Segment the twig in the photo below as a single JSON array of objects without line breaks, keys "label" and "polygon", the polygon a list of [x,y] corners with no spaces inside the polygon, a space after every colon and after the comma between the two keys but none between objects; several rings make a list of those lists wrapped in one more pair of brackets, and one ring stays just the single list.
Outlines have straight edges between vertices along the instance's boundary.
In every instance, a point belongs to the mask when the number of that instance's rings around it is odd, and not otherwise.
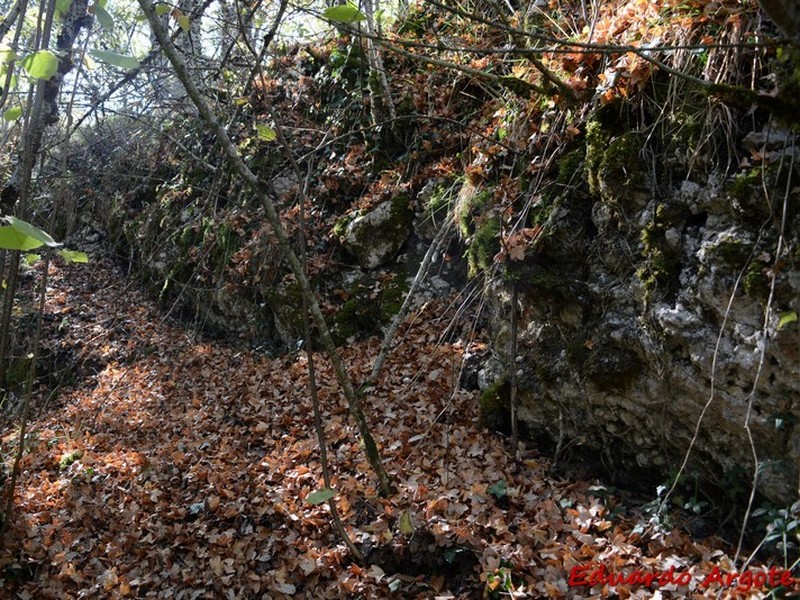
[{"label": "twig", "polygon": [[509,370],[510,396],[509,400],[511,424],[511,441],[514,454],[518,456],[518,444],[519,440],[517,407],[518,385],[516,372],[517,368],[516,361],[518,338],[518,317],[517,313],[518,293],[517,281],[512,282],[511,311],[511,320]]},{"label": "twig", "polygon": [[[307,296],[303,294],[302,301],[302,310],[309,381],[309,393],[312,404],[314,416],[314,426],[320,451],[320,459],[324,482],[326,489],[332,489],[330,470],[327,452],[327,445],[317,389],[317,384],[313,340],[309,315],[309,305]],[[364,557],[347,532],[344,526],[336,504],[336,496],[327,500],[333,525],[338,535],[342,539],[356,561],[363,564]],[[300,256],[303,267],[307,274],[307,242],[305,234],[305,206],[307,185],[303,185],[299,193],[299,220],[298,235],[300,246]],[[286,153],[291,156],[288,144],[282,133],[278,129],[278,138]],[[309,176],[312,171],[309,167]]]}]

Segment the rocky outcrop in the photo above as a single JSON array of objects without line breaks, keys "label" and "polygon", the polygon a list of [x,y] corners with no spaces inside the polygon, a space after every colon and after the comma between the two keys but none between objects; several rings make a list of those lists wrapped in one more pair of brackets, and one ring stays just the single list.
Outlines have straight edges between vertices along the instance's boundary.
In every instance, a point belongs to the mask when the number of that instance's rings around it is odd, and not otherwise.
[{"label": "rocky outcrop", "polygon": [[364,269],[374,269],[395,258],[411,232],[413,213],[407,198],[400,196],[384,202],[364,214],[350,219],[346,218],[338,228],[342,244]]},{"label": "rocky outcrop", "polygon": [[[618,132],[595,119],[587,129],[586,144],[561,160],[582,163],[581,176],[542,210],[543,234],[535,251],[489,283],[494,347],[500,360],[486,370],[507,373],[509,363],[516,366],[521,395],[519,417],[533,439],[595,462],[622,480],[659,484],[675,474],[695,437],[686,474],[723,490],[748,489],[758,459],[758,490],[775,503],[797,500],[800,469],[800,328],[795,320],[800,312],[800,197],[797,172],[800,162],[790,135],[758,132],[743,141],[765,156],[765,163],[729,176],[713,170],[666,184],[661,172],[641,160],[644,141],[636,133]],[[509,356],[511,285],[517,286],[519,319],[518,354],[513,362]],[[496,378],[483,384],[493,394],[497,389]]]},{"label": "rocky outcrop", "polygon": [[[268,352],[280,353],[301,347],[305,338],[300,288],[288,271],[271,231],[255,207],[236,204],[225,210],[217,210],[191,186],[193,173],[176,173],[135,211],[120,201],[105,219],[120,250],[133,258],[143,277],[163,299],[208,331],[242,340]],[[445,220],[448,199],[444,191],[444,180],[433,180],[411,200],[401,193],[365,212],[355,212],[327,222],[336,224],[314,240],[311,261],[320,272],[312,278],[335,341],[341,345],[370,335],[380,335],[398,311],[433,237]],[[437,271],[417,290],[415,306],[447,293],[464,280],[465,264],[458,259],[462,249],[453,248],[454,257],[445,262],[440,255],[436,258]],[[291,196],[293,179],[280,176],[272,181],[272,190],[277,197]],[[337,260],[328,258],[335,252]]]}]

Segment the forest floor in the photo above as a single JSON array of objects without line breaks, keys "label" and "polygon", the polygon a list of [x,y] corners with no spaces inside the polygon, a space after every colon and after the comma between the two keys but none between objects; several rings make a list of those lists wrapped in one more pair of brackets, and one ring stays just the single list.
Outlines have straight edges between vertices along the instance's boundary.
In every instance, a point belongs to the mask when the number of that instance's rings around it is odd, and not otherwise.
[{"label": "forest floor", "polygon": [[[391,497],[381,498],[327,360],[318,356],[321,399],[339,509],[351,536],[367,557],[367,565],[356,565],[331,528],[328,506],[306,502],[309,494],[324,487],[307,386],[306,355],[302,352],[276,358],[202,338],[169,318],[108,257],[92,256],[90,265],[50,265],[43,350],[47,384],[37,389],[21,476],[16,486],[15,511],[0,557],[0,596],[4,598],[472,598],[705,597],[719,593],[739,597],[764,597],[771,582],[721,584],[720,574],[734,571],[732,547],[718,538],[694,539],[681,527],[654,528],[644,507],[589,481],[564,481],[552,476],[548,460],[529,452],[515,460],[506,438],[481,426],[476,395],[457,388],[462,345],[440,341],[455,312],[445,301],[424,306],[403,329],[379,384],[367,397],[365,408],[397,488]],[[369,372],[380,341],[358,342],[342,351],[354,379],[362,380]],[[9,463],[17,442],[17,429],[6,421],[2,434],[2,452]],[[608,581],[609,572],[625,575],[624,582]],[[797,580],[784,591],[800,592]]]}]

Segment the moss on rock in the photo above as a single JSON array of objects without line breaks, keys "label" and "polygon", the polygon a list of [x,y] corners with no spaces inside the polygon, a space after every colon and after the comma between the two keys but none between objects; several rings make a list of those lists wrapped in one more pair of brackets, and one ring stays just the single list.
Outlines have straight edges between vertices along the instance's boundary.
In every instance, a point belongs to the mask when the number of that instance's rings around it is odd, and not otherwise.
[{"label": "moss on rock", "polygon": [[677,285],[680,268],[680,254],[677,248],[670,245],[667,241],[666,231],[681,223],[681,219],[664,205],[660,205],[656,208],[655,215],[642,231],[640,237],[644,262],[637,270],[637,275],[643,286],[645,294],[645,304],[653,301],[659,292],[668,293]]},{"label": "moss on rock", "polygon": [[748,264],[742,281],[744,290],[746,295],[754,299],[765,301],[768,299],[770,291],[770,280],[766,271],[767,269],[765,264],[759,260],[754,259]]},{"label": "moss on rock", "polygon": [[479,399],[481,422],[483,426],[493,430],[501,430],[507,427],[509,416],[509,408],[510,386],[506,378],[502,377],[487,387],[481,394]]},{"label": "moss on rock", "polygon": [[501,223],[499,218],[495,215],[489,215],[481,224],[477,226],[467,250],[467,255],[469,271],[469,276],[473,277],[480,272],[489,268],[493,263],[493,258],[500,249],[499,235]]},{"label": "moss on rock", "polygon": [[349,291],[349,296],[333,317],[332,326],[332,333],[337,344],[342,344],[361,336],[377,335],[399,311],[409,286],[405,278],[397,274],[383,276],[379,282],[372,282],[367,278],[353,285]]},{"label": "moss on rock", "polygon": [[459,201],[455,209],[457,223],[459,227],[459,233],[464,240],[474,233],[476,226],[476,222],[484,212],[488,209],[492,195],[490,190],[484,189],[470,193],[461,192]]},{"label": "moss on rock", "polygon": [[272,287],[265,292],[266,303],[273,316],[273,325],[278,336],[286,347],[292,347],[298,339],[302,339],[304,329],[302,291],[300,284],[292,279],[288,279],[282,283]]},{"label": "moss on rock", "polygon": [[[399,196],[382,203],[370,211],[354,218],[344,226],[340,220],[334,230],[344,246],[356,259],[364,269],[373,269],[386,263],[395,257],[408,238],[412,227],[413,215],[409,199],[405,196]],[[344,227],[344,235],[340,234]]]},{"label": "moss on rock", "polygon": [[715,262],[733,270],[741,269],[746,263],[753,253],[753,243],[731,236],[722,239],[709,249],[708,253],[714,258]]},{"label": "moss on rock", "polygon": [[586,158],[584,167],[590,194],[627,212],[643,207],[641,195],[647,187],[646,167],[641,158],[640,153],[644,143],[644,135],[636,131],[624,129],[618,119],[613,118],[609,108],[598,112],[586,126]]}]

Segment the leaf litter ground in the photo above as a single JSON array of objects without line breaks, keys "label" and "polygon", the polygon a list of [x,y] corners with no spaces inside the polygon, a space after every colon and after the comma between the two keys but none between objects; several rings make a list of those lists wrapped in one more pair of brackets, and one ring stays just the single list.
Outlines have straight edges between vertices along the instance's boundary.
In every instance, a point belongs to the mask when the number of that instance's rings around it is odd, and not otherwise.
[{"label": "leaf litter ground", "polygon": [[[390,498],[380,498],[329,364],[319,356],[320,393],[339,509],[348,530],[369,560],[368,566],[355,565],[332,532],[327,505],[313,506],[304,500],[323,485],[307,387],[306,358],[303,352],[274,359],[222,343],[205,341],[170,320],[107,259],[95,257],[90,265],[51,266],[43,365],[49,376],[36,395],[35,416],[15,500],[16,513],[0,558],[0,597],[17,598],[591,598],[706,597],[712,590],[736,597],[762,597],[766,586],[745,592],[700,584],[713,569],[732,570],[732,552],[719,539],[693,540],[685,531],[643,529],[647,518],[626,510],[587,481],[561,481],[549,475],[547,459],[529,453],[519,462],[510,454],[505,438],[481,427],[475,394],[456,388],[463,345],[439,343],[452,317],[445,302],[425,306],[404,328],[380,383],[366,396],[365,408],[398,488]],[[570,587],[568,580],[573,567],[592,564],[617,573],[672,571],[691,574],[688,586],[635,583]],[[370,339],[342,350],[356,381],[366,378],[379,341]],[[17,432],[7,422],[2,432],[3,456],[12,456]],[[51,394],[53,381],[68,362],[72,381]]]}]

